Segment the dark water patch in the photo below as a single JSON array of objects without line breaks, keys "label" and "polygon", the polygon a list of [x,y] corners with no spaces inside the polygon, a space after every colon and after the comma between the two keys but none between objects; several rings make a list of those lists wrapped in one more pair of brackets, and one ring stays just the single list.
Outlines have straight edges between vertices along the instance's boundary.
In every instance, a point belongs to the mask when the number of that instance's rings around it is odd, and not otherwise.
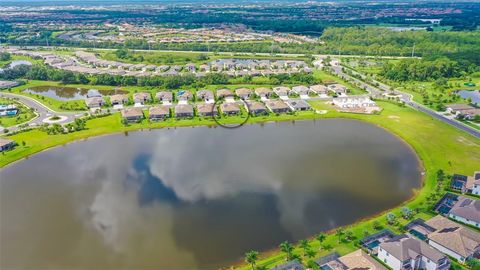
[{"label": "dark water patch", "polygon": [[328,120],[250,125],[234,130],[207,127],[170,129],[137,132],[94,138],[47,151],[2,169],[0,187],[0,269],[46,268],[69,269],[212,269],[233,264],[242,258],[243,254],[250,249],[265,250],[273,248],[285,240],[296,241],[322,231],[345,225],[395,206],[412,196],[412,189],[420,187],[421,181],[419,162],[414,152],[394,135],[369,124],[351,120],[332,119]]}]

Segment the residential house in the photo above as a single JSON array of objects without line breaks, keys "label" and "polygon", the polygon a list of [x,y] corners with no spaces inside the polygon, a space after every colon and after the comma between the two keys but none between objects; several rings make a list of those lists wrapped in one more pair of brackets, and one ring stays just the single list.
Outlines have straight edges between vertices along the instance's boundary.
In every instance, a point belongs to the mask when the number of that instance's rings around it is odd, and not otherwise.
[{"label": "residential house", "polygon": [[123,119],[129,122],[135,122],[140,120],[144,118],[142,109],[137,107],[132,107],[134,108],[126,108],[122,110],[121,111],[121,115]]},{"label": "residential house", "polygon": [[165,104],[165,103],[170,104],[173,100],[173,93],[169,91],[159,91],[161,92],[157,92],[155,98],[156,96],[156,99]]},{"label": "residential house", "polygon": [[201,90],[196,93],[197,99],[205,101],[207,103],[215,102],[214,101],[214,95],[212,91],[208,90]]},{"label": "residential house", "polygon": [[144,104],[151,101],[151,94],[147,92],[141,92],[137,93],[134,93],[133,95],[133,99],[134,103],[139,104]]},{"label": "residential house", "polygon": [[327,95],[328,93],[328,89],[325,85],[319,84],[315,85],[310,86],[310,91],[316,93],[318,95]]},{"label": "residential house", "polygon": [[102,107],[105,103],[103,97],[90,97],[85,100],[85,102],[88,108],[97,108]]},{"label": "residential house", "polygon": [[6,151],[14,148],[16,144],[16,142],[12,140],[3,138],[0,138],[0,152]]},{"label": "residential house", "polygon": [[0,105],[0,116],[13,116],[17,115],[18,111],[19,111],[16,105],[14,104],[9,104],[7,105]]},{"label": "residential house", "polygon": [[467,191],[467,187],[466,189],[468,177],[464,175],[456,174],[455,173],[452,177],[450,185],[450,188],[454,190],[461,191],[459,192],[466,193]]},{"label": "residential house", "polygon": [[153,106],[149,108],[149,119],[152,121],[165,119],[169,117],[170,117],[170,110],[169,106],[165,105],[159,105],[157,106]]},{"label": "residential house", "polygon": [[448,270],[450,267],[450,262],[447,256],[438,251],[424,242],[406,235],[400,235],[390,240],[380,243],[378,251],[378,258],[388,266],[394,270],[408,270],[412,269],[439,270]]},{"label": "residential house", "polygon": [[248,110],[250,114],[255,115],[268,114],[266,106],[262,103],[257,101],[247,101],[246,104]]},{"label": "residential house", "polygon": [[266,100],[267,99],[272,95],[273,91],[271,89],[262,87],[260,88],[256,88],[255,90],[255,94],[261,98],[262,100]]},{"label": "residential house", "polygon": [[273,92],[281,99],[283,100],[287,100],[288,98],[288,96],[291,90],[289,87],[280,86],[278,87],[273,88]]},{"label": "residential house", "polygon": [[457,116],[461,115],[464,111],[475,109],[476,108],[472,106],[467,104],[448,104],[450,105],[446,105],[446,112],[454,115]]},{"label": "residential house", "polygon": [[320,269],[343,270],[353,269],[372,270],[387,270],[387,268],[373,258],[361,249],[355,251],[340,257],[337,253],[330,254],[326,256],[320,258],[315,261],[319,265]]},{"label": "residential house", "polygon": [[222,103],[220,106],[222,113],[229,115],[235,115],[240,113],[240,108],[238,104],[236,103]]},{"label": "residential house", "polygon": [[307,88],[306,86],[301,85],[299,86],[294,86],[291,91],[296,94],[300,96],[308,96],[310,90],[308,86]]},{"label": "residential house", "polygon": [[333,99],[333,104],[342,109],[364,108],[371,107],[378,107],[376,103],[367,96],[357,96],[353,97],[338,97]]},{"label": "residential house", "polygon": [[462,111],[461,114],[464,118],[464,119],[471,120],[475,119],[476,116],[480,115],[480,109],[478,108],[473,108],[475,109],[466,110]]},{"label": "residential house", "polygon": [[306,268],[297,260],[292,260],[294,261],[289,261],[281,265],[280,265],[274,267],[270,269],[272,270],[306,270]]},{"label": "residential house", "polygon": [[178,101],[182,101],[186,102],[193,99],[193,94],[189,91],[183,90],[179,90],[181,91],[178,91],[176,96]]},{"label": "residential house", "polygon": [[110,96],[110,103],[113,105],[121,105],[127,103],[129,99],[127,94],[117,94]]},{"label": "residential house", "polygon": [[175,106],[175,117],[180,118],[189,117],[193,117],[194,115],[194,113],[193,106],[189,104],[179,104]]},{"label": "residential house", "polygon": [[442,216],[439,215],[425,222],[425,224],[435,229],[435,230],[427,235],[428,244],[435,248],[441,252],[450,256],[463,263],[472,258],[480,258],[480,233],[452,221]]},{"label": "residential house", "polygon": [[346,87],[342,85],[337,83],[332,83],[334,84],[330,84],[327,86],[328,90],[332,92],[337,95],[342,96],[346,95],[347,93],[347,89]]},{"label": "residential house", "polygon": [[310,110],[311,108],[311,106],[304,100],[300,99],[298,100],[287,100],[286,102],[292,111],[303,111]]},{"label": "residential house", "polygon": [[223,98],[232,97],[234,96],[233,92],[229,89],[219,89],[221,90],[217,90],[216,95],[217,93],[217,98]]},{"label": "residential house", "polygon": [[252,94],[253,93],[251,89],[245,88],[238,88],[240,89],[236,89],[235,92],[238,97],[243,100],[249,100]]},{"label": "residential house", "polygon": [[189,63],[185,65],[186,72],[187,71],[191,73],[194,73],[196,70],[195,64],[191,63]]},{"label": "residential house", "polygon": [[475,172],[472,178],[473,178],[473,184],[472,188],[471,193],[476,195],[480,195],[480,171],[476,171],[478,172]]},{"label": "residential house", "polygon": [[270,100],[265,103],[267,108],[272,112],[275,113],[280,113],[289,112],[290,110],[289,106],[284,102],[280,100]]},{"label": "residential house", "polygon": [[202,116],[209,116],[216,115],[218,114],[218,110],[214,103],[198,103],[200,104],[196,104],[197,115]]},{"label": "residential house", "polygon": [[448,217],[461,222],[467,224],[480,228],[480,200],[471,199],[463,196],[458,196],[457,200],[448,213]]}]

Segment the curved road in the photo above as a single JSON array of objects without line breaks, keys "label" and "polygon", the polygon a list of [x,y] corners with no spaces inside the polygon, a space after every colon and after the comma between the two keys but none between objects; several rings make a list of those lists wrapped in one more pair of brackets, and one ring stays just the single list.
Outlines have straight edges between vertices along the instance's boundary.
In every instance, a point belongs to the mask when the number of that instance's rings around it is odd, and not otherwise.
[{"label": "curved road", "polygon": [[[1,91],[0,93],[0,97],[14,98],[28,107],[34,109],[37,115],[37,117],[29,121],[29,122],[14,126],[8,128],[9,131],[14,131],[18,130],[20,125],[28,124],[30,126],[38,126],[44,124],[46,120],[55,115],[64,119],[58,122],[63,124],[74,121],[74,119],[78,117],[83,116],[84,112],[58,112],[48,107],[42,103],[32,98],[25,96],[17,94]],[[1,130],[5,129],[0,127]]]}]

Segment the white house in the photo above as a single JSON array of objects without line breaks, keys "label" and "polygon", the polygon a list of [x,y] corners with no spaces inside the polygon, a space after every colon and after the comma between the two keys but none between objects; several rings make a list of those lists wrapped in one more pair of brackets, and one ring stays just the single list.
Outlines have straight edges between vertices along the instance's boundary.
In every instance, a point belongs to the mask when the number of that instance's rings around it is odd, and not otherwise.
[{"label": "white house", "polygon": [[387,265],[394,270],[407,270],[414,269],[437,270],[447,270],[450,266],[450,262],[447,256],[434,249],[424,242],[406,235],[401,235],[381,243],[378,250],[378,258]]},{"label": "white house", "polygon": [[435,231],[427,235],[428,243],[430,245],[441,252],[450,256],[461,262],[464,262],[473,257],[480,255],[480,233],[474,231],[466,227],[452,221],[442,216],[439,215],[425,222],[429,226],[435,229]]}]

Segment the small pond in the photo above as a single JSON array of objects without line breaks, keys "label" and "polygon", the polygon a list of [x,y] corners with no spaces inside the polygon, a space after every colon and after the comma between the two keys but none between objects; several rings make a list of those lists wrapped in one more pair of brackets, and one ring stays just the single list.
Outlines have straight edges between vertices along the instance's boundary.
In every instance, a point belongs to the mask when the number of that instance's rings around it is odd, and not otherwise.
[{"label": "small pond", "polygon": [[70,87],[54,86],[38,86],[26,89],[24,92],[33,94],[37,94],[43,96],[55,99],[62,101],[76,100],[80,100],[85,99],[89,97],[100,96],[106,96],[116,94],[123,94],[128,93],[128,91],[115,89],[109,90],[101,90],[81,88]]}]

